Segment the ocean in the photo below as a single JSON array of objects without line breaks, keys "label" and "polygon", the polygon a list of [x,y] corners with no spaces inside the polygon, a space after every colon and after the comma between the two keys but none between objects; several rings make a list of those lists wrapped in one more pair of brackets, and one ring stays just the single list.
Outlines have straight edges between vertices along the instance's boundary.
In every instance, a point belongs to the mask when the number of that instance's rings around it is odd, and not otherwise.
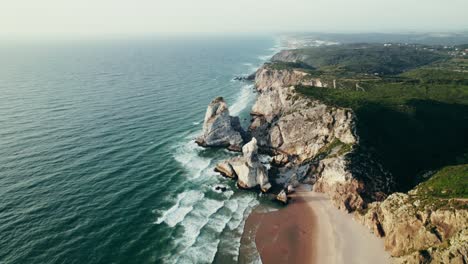
[{"label": "ocean", "polygon": [[[193,138],[200,133],[207,104],[218,95],[225,98],[233,115],[239,115],[245,126],[249,121],[249,110],[255,99],[253,84],[231,80],[236,76],[250,74],[280,48],[278,40],[269,36],[231,37],[162,37],[131,39],[12,45],[0,43],[0,263],[239,263],[240,240],[246,216],[259,202],[258,193],[238,190],[233,181],[221,177],[212,170],[216,162],[236,154],[220,149],[202,149],[193,142]],[[217,192],[214,188],[217,184],[227,186],[227,192]]]}]

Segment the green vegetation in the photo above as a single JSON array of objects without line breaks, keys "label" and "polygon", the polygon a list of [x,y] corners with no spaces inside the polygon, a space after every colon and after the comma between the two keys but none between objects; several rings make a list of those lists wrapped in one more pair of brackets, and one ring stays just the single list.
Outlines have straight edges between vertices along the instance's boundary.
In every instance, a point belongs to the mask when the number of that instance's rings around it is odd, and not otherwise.
[{"label": "green vegetation", "polygon": [[463,198],[468,199],[468,164],[462,165],[445,167],[432,176],[430,179],[417,186],[418,194],[423,195],[427,195],[435,197],[444,198]]},{"label": "green vegetation", "polygon": [[352,149],[352,144],[347,144],[340,141],[339,139],[335,138],[334,140],[320,149],[317,156],[325,156],[330,158],[333,157],[340,156],[351,151]]},{"label": "green vegetation", "polygon": [[304,69],[308,70],[310,69],[311,70],[315,69],[313,67],[302,62],[288,62],[274,61],[276,62],[266,63],[270,68],[277,70],[288,70],[298,68],[304,70]]},{"label": "green vegetation", "polygon": [[[407,191],[413,188],[422,180],[420,176],[429,170],[435,170],[447,165],[468,164],[468,72],[463,71],[466,61],[460,58],[448,59],[441,54],[420,49],[411,51],[410,47],[388,47],[388,53],[384,52],[381,48],[368,49],[364,52],[353,52],[347,56],[349,48],[334,48],[326,47],[319,55],[315,50],[306,53],[323,57],[313,66],[320,65],[318,69],[311,71],[316,75],[320,72],[327,78],[340,71],[342,72],[334,76],[337,82],[351,83],[347,89],[338,89],[298,86],[297,90],[304,95],[324,102],[331,105],[353,109],[357,116],[357,131],[362,149],[373,154],[395,177],[399,191]],[[377,68],[387,74],[368,75],[352,72],[347,70],[373,71]],[[332,66],[322,66],[332,62],[340,64]],[[356,89],[352,82],[358,83],[361,89]],[[365,65],[365,68],[355,68],[359,64]],[[406,59],[401,58],[410,56]]]},{"label": "green vegetation", "polygon": [[385,46],[381,44],[352,44],[348,45],[336,45],[302,49],[295,50],[294,52],[298,57],[305,58],[302,62],[314,68],[338,74],[343,73],[358,73],[373,74],[377,73],[381,75],[392,74],[397,74],[402,72],[438,61],[447,57],[447,55],[439,52],[432,51],[425,46],[415,45],[395,45]]}]

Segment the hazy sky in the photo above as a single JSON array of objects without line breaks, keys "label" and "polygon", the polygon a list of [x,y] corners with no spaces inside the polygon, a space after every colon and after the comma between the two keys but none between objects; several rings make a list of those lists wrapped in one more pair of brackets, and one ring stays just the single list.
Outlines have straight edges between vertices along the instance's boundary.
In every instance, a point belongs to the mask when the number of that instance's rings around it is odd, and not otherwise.
[{"label": "hazy sky", "polygon": [[212,33],[235,32],[318,31],[322,32],[415,31],[468,30],[468,0],[0,0],[0,37],[45,37],[115,35],[164,33],[207,32]]}]

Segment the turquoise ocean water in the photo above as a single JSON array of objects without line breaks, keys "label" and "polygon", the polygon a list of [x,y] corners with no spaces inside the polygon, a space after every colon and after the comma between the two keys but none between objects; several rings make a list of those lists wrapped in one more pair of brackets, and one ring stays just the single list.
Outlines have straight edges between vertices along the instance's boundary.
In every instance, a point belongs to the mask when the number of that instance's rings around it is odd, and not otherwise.
[{"label": "turquoise ocean water", "polygon": [[[233,114],[240,114],[244,123],[248,122],[248,113],[255,97],[251,84],[231,80],[234,76],[251,73],[280,47],[273,37],[241,37],[159,38],[47,44],[0,45],[0,263],[237,263],[244,218],[258,202],[257,194],[237,190],[232,182],[216,175],[212,170],[216,162],[233,154],[223,150],[205,150],[196,146],[191,140],[200,132],[207,104],[219,94],[225,97]],[[229,191],[217,193],[212,187],[218,184],[228,185]]]}]

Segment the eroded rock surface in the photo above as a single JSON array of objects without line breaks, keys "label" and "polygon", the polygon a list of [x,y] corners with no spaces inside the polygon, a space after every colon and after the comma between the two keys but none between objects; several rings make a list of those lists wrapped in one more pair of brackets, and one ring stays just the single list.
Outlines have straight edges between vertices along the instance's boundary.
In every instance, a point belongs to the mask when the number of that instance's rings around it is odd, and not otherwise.
[{"label": "eroded rock surface", "polygon": [[467,226],[468,218],[468,209],[455,208],[457,201],[434,201],[414,195],[399,193],[394,193],[384,201],[370,204],[368,209],[356,213],[355,218],[366,226],[376,235],[384,238],[385,248],[395,259],[395,263],[467,263],[468,257],[468,230]]},{"label": "eroded rock surface", "polygon": [[239,187],[247,189],[258,187],[264,192],[268,191],[272,187],[269,182],[267,168],[259,161],[258,154],[257,139],[253,138],[250,142],[246,144],[242,147],[242,156],[237,157],[221,162],[216,166],[215,170],[222,173],[222,174],[232,178],[237,178],[237,182]]},{"label": "eroded rock surface", "polygon": [[242,136],[243,132],[240,123],[239,118],[230,116],[228,106],[222,97],[217,97],[209,104],[205,115],[203,127],[203,134],[196,139],[196,143],[204,147],[226,147],[231,150],[240,152],[244,141]]},{"label": "eroded rock surface", "polygon": [[358,141],[354,133],[354,115],[351,110],[331,107],[319,102],[298,95],[292,85],[301,84],[305,73],[283,70],[274,70],[266,68],[257,71],[256,85],[259,95],[252,109],[253,119],[249,131],[258,139],[259,147],[267,151],[271,151],[276,154],[282,154],[294,156],[300,162],[315,157],[323,147],[332,142],[335,138],[346,144],[353,144]]}]

